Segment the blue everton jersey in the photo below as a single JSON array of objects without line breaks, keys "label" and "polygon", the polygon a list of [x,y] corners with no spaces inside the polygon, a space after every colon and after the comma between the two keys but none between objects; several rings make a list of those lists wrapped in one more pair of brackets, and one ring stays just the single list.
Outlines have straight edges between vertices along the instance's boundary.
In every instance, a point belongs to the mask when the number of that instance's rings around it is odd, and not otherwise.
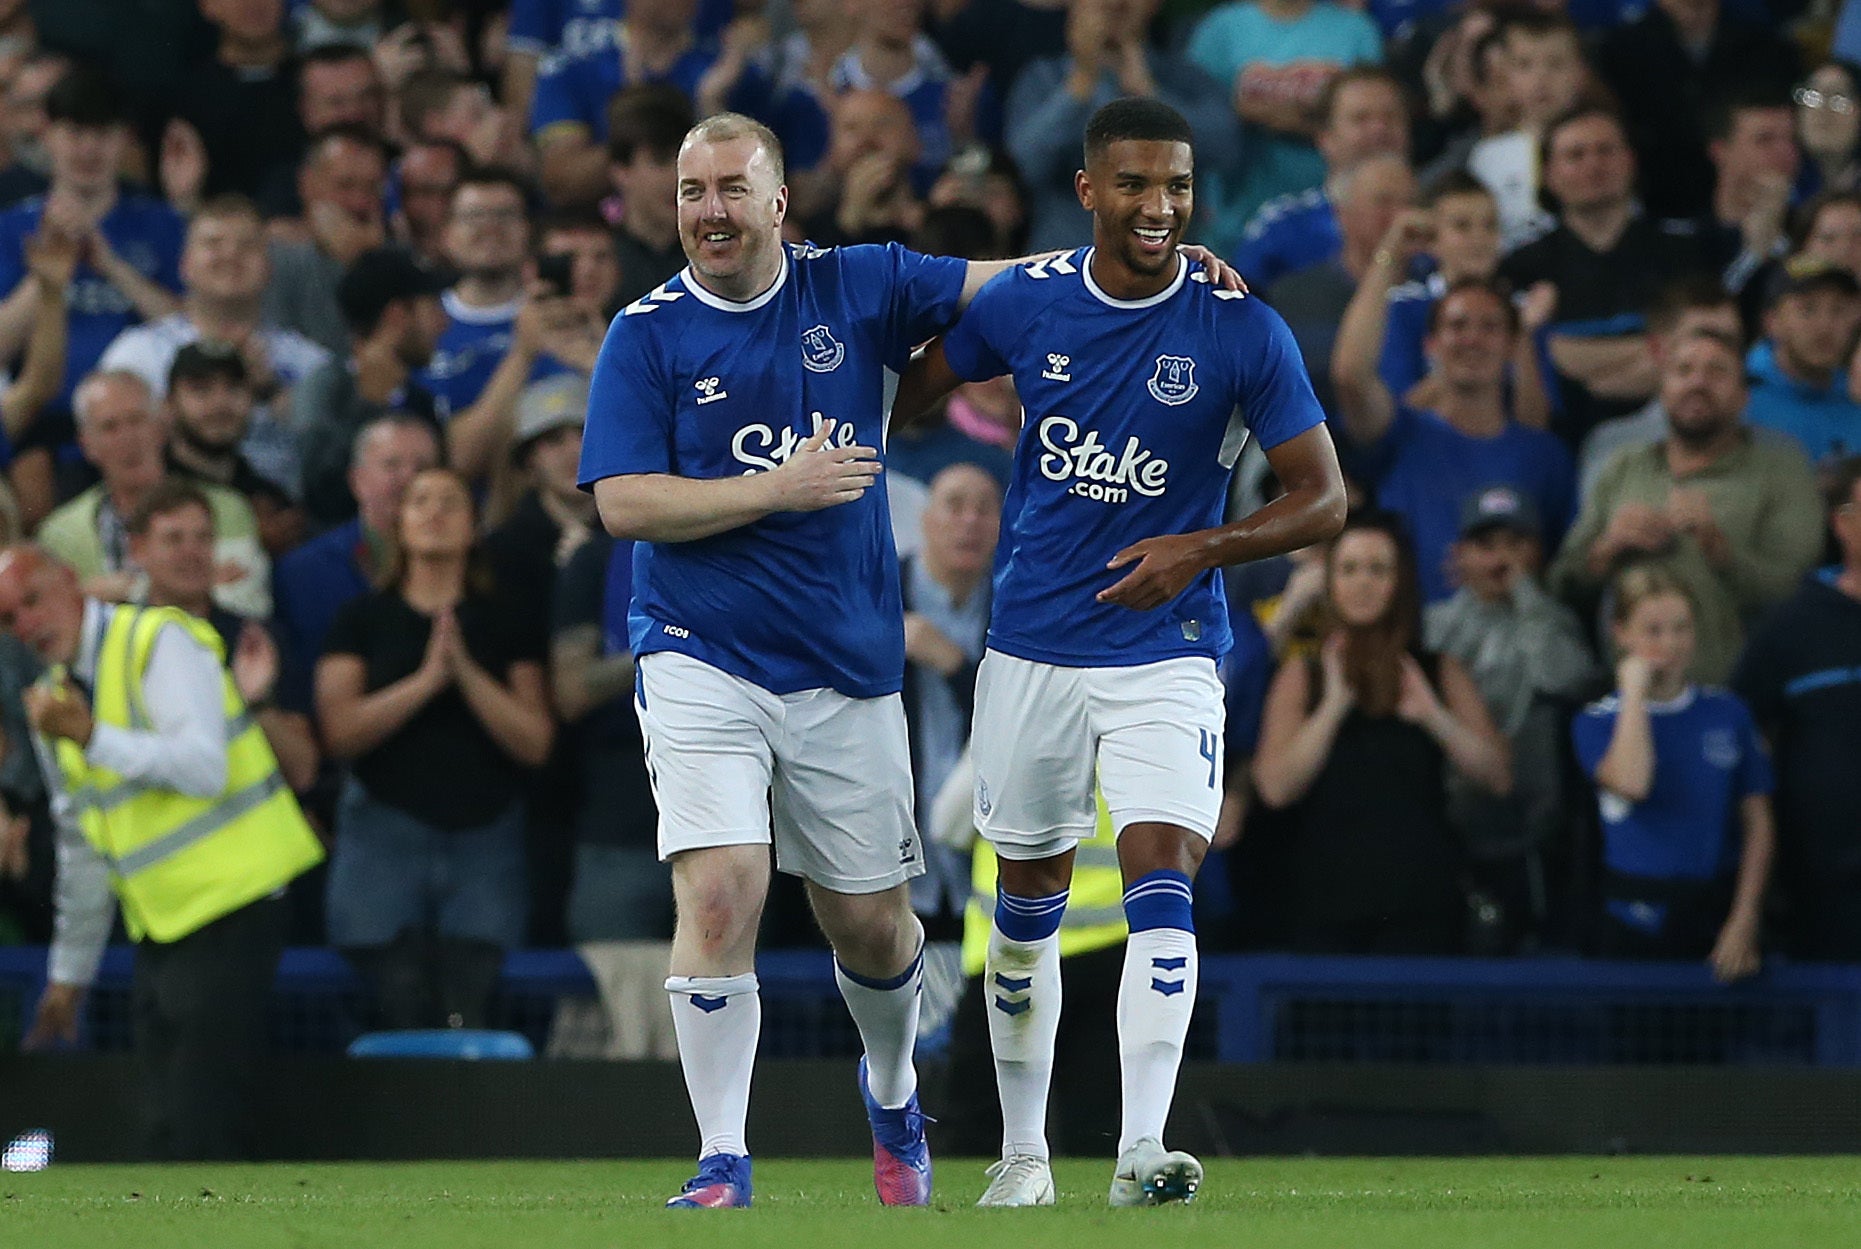
[{"label": "blue everton jersey", "polygon": [[[1742,799],[1773,792],[1772,766],[1746,706],[1734,695],[1723,690],[1690,687],[1669,703],[1650,705],[1655,762],[1652,789],[1644,801],[1634,804],[1598,787],[1605,863],[1610,870],[1630,876],[1669,880],[1711,880],[1730,874],[1737,864]],[[1572,734],[1577,756],[1586,774],[1594,778],[1612,738],[1620,703],[1613,695],[1590,705],[1573,721]]]},{"label": "blue everton jersey", "polygon": [[[426,368],[416,373],[415,381],[434,396],[436,413],[443,422],[470,407],[481,395],[512,343],[519,302],[485,308],[464,304],[453,290],[447,290],[440,299],[449,321]],[[531,370],[529,380],[534,382],[569,370],[550,356],[539,356]]]},{"label": "blue everton jersey", "polygon": [[[775,469],[829,418],[837,422],[831,438],[839,445],[883,446],[887,370],[901,370],[912,347],[947,328],[957,316],[967,263],[922,256],[894,245],[785,249],[782,276],[770,290],[746,303],[729,302],[701,287],[688,269],[623,310],[610,327],[593,376],[581,471],[584,488],[603,478],[634,473],[716,478]],[[630,634],[635,654],[673,649],[778,693],[829,687],[853,697],[875,697],[901,689],[904,663],[899,578],[883,475],[859,500],[817,511],[774,514],[705,540],[636,544]]]},{"label": "blue everton jersey", "polygon": [[1219,573],[1205,571],[1174,601],[1147,613],[1097,602],[1095,596],[1132,571],[1104,567],[1119,550],[1146,538],[1220,526],[1232,467],[1249,433],[1270,449],[1324,421],[1290,331],[1264,302],[1212,287],[1199,267],[1180,261],[1175,281],[1156,297],[1137,301],[1112,300],[1091,280],[1089,249],[1000,274],[977,297],[943,345],[952,369],[972,381],[1011,372],[1025,412],[997,553],[990,647],[1025,659],[1067,666],[1128,666],[1184,656],[1221,656],[1232,642]]},{"label": "blue everton jersey", "polygon": [[[131,301],[88,262],[78,264],[67,294],[68,344],[64,382],[56,402],[68,406],[76,384],[95,368],[107,347],[123,331],[142,320]],[[99,226],[111,249],[144,277],[175,293],[181,290],[179,265],[186,226],[184,219],[164,202],[140,194],[122,194]],[[26,274],[25,240],[39,231],[45,200],[39,195],[0,212],[0,292],[11,291]]]}]

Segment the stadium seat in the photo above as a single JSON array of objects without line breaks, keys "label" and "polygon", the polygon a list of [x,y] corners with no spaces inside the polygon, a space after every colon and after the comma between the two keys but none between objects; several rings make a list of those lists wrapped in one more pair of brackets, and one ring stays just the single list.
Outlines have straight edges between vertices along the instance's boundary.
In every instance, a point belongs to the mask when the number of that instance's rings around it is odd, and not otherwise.
[{"label": "stadium seat", "polygon": [[358,1037],[348,1046],[347,1055],[352,1058],[399,1058],[493,1060],[527,1060],[536,1057],[532,1043],[521,1034],[507,1031],[464,1029],[436,1029],[368,1033]]}]

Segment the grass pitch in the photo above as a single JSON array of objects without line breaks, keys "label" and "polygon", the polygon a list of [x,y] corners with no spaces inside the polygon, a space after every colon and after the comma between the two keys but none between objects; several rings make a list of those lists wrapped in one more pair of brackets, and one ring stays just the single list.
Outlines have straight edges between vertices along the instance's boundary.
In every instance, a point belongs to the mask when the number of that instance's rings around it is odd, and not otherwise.
[{"label": "grass pitch", "polygon": [[479,1249],[615,1249],[664,1245],[780,1246],[801,1249],[986,1249],[1219,1246],[1223,1249],[1746,1249],[1853,1249],[1861,1244],[1861,1158],[1719,1158],[1706,1159],[1212,1160],[1200,1199],[1193,1206],[1110,1212],[1103,1203],[1110,1162],[1065,1160],[1055,1170],[1062,1194],[1057,1209],[977,1211],[971,1205],[985,1183],[980,1160],[940,1160],[934,1209],[889,1211],[877,1207],[866,1160],[770,1160],[758,1163],[756,1208],[741,1212],[668,1212],[659,1207],[691,1171],[685,1162],[342,1164],[242,1166],[60,1166],[35,1175],[0,1175],[0,1249]]}]

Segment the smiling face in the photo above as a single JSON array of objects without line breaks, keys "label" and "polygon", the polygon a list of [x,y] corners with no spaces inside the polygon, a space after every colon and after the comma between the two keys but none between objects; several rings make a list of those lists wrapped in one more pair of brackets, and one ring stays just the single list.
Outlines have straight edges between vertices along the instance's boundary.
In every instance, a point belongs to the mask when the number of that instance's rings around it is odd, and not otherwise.
[{"label": "smiling face", "polygon": [[215,578],[215,537],[211,512],[195,503],[186,503],[150,517],[146,531],[130,538],[130,551],[135,563],[149,575],[151,602],[185,605],[199,603],[210,598]]},{"label": "smiling face", "polygon": [[781,271],[780,227],[786,215],[788,192],[758,137],[748,134],[724,139],[692,138],[681,148],[678,159],[678,212],[680,241],[692,268],[705,285],[728,298],[745,300],[767,288]]},{"label": "smiling face", "polygon": [[1077,192],[1081,203],[1094,216],[1094,243],[1099,253],[1137,276],[1156,277],[1174,271],[1176,250],[1193,212],[1193,153],[1188,143],[1127,139],[1112,141],[1090,159],[1087,169],[1077,176]]},{"label": "smiling face", "polygon": [[0,627],[11,633],[45,664],[70,663],[77,653],[82,632],[83,600],[77,577],[69,567],[51,559],[34,547],[17,547],[0,554]]},{"label": "smiling face", "polygon": [[1435,373],[1451,387],[1480,387],[1496,385],[1503,379],[1513,344],[1512,320],[1501,295],[1486,288],[1463,288],[1444,295],[1423,347]]}]

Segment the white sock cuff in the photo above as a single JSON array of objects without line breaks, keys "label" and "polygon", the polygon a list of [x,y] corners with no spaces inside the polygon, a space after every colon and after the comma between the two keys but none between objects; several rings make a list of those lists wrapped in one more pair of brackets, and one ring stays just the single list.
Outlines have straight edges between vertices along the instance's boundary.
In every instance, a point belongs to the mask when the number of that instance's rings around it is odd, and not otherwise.
[{"label": "white sock cuff", "polygon": [[664,983],[665,990],[669,993],[719,998],[759,992],[759,984],[756,974],[752,972],[728,977],[697,977],[669,976]]}]

